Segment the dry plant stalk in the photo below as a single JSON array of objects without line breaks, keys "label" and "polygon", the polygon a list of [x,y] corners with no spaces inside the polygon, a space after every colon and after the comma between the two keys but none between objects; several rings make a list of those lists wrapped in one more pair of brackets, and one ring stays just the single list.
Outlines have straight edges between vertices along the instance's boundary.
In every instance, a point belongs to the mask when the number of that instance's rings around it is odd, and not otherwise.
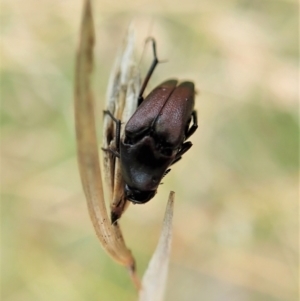
[{"label": "dry plant stalk", "polygon": [[[76,58],[75,91],[75,120],[77,143],[77,152],[80,175],[88,206],[89,213],[98,238],[102,246],[115,261],[128,268],[133,282],[140,292],[139,300],[143,301],[150,300],[162,300],[167,277],[167,271],[171,242],[171,231],[173,211],[174,192],[170,193],[161,236],[158,245],[143,279],[143,288],[135,272],[135,261],[130,251],[126,247],[118,222],[111,223],[106,208],[100,166],[94,114],[94,102],[91,84],[91,78],[93,66],[94,29],[91,4],[89,0],[85,0],[81,26],[80,41]],[[140,77],[133,53],[134,45],[134,31],[130,28],[122,50],[117,58],[111,77],[105,107],[117,118],[121,120],[123,124],[127,122],[136,109],[140,83]],[[124,197],[124,185],[121,173],[120,164],[110,152],[103,152],[103,171],[107,189],[107,196],[110,200],[111,216],[113,221],[119,218],[128,205]],[[115,147],[115,124],[109,116],[104,116],[103,127],[103,148]],[[120,136],[124,136],[124,126]]]},{"label": "dry plant stalk", "polygon": [[[93,21],[90,1],[85,1],[82,20],[79,46],[76,58],[75,93],[75,120],[77,143],[77,152],[79,168],[82,183],[88,206],[90,217],[101,245],[114,260],[130,269],[135,278],[135,262],[130,250],[127,249],[120,231],[118,224],[111,225],[105,206],[99,161],[98,146],[95,127],[94,112],[94,103],[91,85],[91,75],[93,67],[93,48],[95,39]],[[139,281],[136,281],[137,286]]]}]

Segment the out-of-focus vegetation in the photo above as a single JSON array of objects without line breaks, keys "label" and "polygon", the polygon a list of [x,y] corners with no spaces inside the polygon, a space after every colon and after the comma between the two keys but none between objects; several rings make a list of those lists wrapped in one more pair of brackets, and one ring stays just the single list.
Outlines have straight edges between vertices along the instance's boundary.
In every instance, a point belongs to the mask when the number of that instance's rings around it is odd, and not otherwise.
[{"label": "out-of-focus vegetation", "polygon": [[[167,63],[159,65],[150,83],[150,88],[170,77],[194,80],[198,90],[196,104],[200,128],[192,138],[194,146],[166,177],[155,199],[143,206],[130,206],[121,220],[124,235],[137,260],[139,272],[143,273],[157,242],[169,190],[176,190],[173,244],[166,300],[195,300],[290,301],[297,300],[299,235],[298,228],[298,33],[298,4],[292,1],[195,1],[99,1],[94,2],[97,43],[95,57],[96,61],[95,92],[99,107],[96,116],[101,120],[101,104],[104,100],[110,70],[129,23],[134,18],[138,32],[137,55],[141,55],[144,39],[149,35],[156,36],[159,59],[168,59]],[[136,294],[126,271],[111,260],[100,247],[89,219],[77,169],[73,113],[73,88],[75,51],[77,46],[82,5],[82,1],[16,1],[2,0],[1,5],[1,99],[2,261],[1,271],[2,287],[1,301],[57,300],[136,300]],[[141,69],[144,75],[151,60],[151,51],[147,50]]]}]

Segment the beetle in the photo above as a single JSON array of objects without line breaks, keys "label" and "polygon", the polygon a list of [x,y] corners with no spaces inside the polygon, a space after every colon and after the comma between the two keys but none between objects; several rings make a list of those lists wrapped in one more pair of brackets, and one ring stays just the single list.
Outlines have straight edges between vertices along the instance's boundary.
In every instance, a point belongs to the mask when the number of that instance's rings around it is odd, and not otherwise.
[{"label": "beetle", "polygon": [[105,151],[109,151],[116,157],[120,159],[121,172],[124,182],[124,194],[126,199],[136,204],[144,204],[153,198],[162,179],[170,170],[170,166],[179,161],[184,153],[188,151],[192,145],[191,141],[186,141],[196,130],[198,126],[197,121],[197,114],[194,108],[194,104],[195,90],[193,82],[187,81],[180,83],[175,79],[170,79],[165,81],[159,85],[144,99],[143,94],[149,80],[157,64],[159,63],[156,52],[156,43],[153,38],[149,38],[152,42],[154,58],[140,90],[138,100],[138,106],[135,112],[128,121],[125,127],[125,135],[122,140],[120,136],[121,128],[121,121],[115,118],[110,111],[104,111],[104,113],[109,115],[116,124],[116,149],[102,149]]}]

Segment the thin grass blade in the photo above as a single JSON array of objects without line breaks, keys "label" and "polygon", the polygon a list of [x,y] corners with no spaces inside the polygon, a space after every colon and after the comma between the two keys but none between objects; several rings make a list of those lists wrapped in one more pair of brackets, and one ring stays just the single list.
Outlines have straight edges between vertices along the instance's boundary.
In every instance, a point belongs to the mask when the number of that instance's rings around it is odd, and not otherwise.
[{"label": "thin grass blade", "polygon": [[169,260],[170,252],[171,248],[172,232],[172,224],[174,201],[175,192],[170,192],[169,198],[166,209],[162,230],[157,247],[150,261],[147,269],[143,277],[142,282],[142,288],[139,295],[139,301],[163,301],[164,295],[167,279]]}]

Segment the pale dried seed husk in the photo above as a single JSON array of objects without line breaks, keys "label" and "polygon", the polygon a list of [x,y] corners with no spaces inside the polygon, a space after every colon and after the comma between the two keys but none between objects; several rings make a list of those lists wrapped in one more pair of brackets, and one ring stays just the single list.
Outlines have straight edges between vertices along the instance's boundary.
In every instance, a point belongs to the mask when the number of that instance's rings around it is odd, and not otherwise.
[{"label": "pale dried seed husk", "polygon": [[[140,77],[134,54],[135,36],[133,26],[130,26],[122,48],[117,58],[113,69],[110,76],[106,101],[106,106],[105,110],[109,110],[114,116],[114,117],[122,121],[121,132],[121,139],[124,139],[124,129],[127,122],[137,108],[137,102],[140,85]],[[108,194],[112,215],[120,217],[124,210],[128,207],[129,203],[124,197],[124,183],[121,171],[119,159],[115,158],[112,154],[106,151],[107,152],[103,152],[103,167],[104,179],[109,191]],[[103,123],[103,148],[109,148],[116,149],[115,132],[116,127],[115,123],[109,115],[105,115]]]}]

